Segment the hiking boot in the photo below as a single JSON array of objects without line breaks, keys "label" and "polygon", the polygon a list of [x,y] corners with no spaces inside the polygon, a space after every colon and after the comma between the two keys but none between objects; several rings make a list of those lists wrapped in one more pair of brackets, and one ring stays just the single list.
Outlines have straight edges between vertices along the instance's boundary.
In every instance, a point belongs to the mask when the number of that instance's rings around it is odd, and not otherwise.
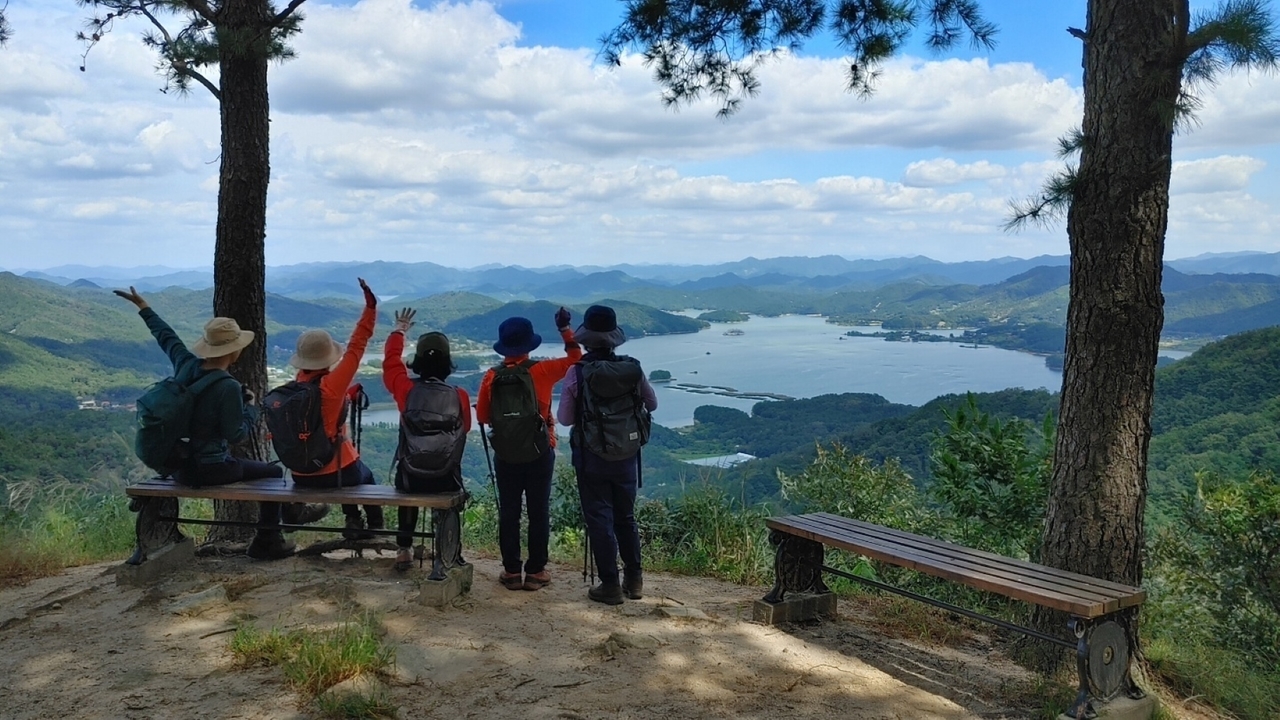
[{"label": "hiking boot", "polygon": [[638,571],[635,575],[624,577],[622,588],[623,592],[628,599],[637,600],[642,599],[643,595],[643,576]]},{"label": "hiking boot", "polygon": [[619,584],[602,584],[591,587],[588,591],[588,596],[590,600],[610,605],[621,605],[624,601],[624,596],[622,588]]},{"label": "hiking boot", "polygon": [[532,574],[526,574],[524,580],[523,589],[527,591],[536,591],[541,589],[551,582],[551,577],[549,571],[544,570],[540,572]]},{"label": "hiking boot", "polygon": [[364,521],[358,513],[354,515],[347,515],[345,521],[345,528],[342,533],[344,539],[355,541],[372,539],[374,535],[367,532]]},{"label": "hiking boot", "polygon": [[[281,513],[283,523],[291,525],[302,525],[314,523],[327,516],[330,510],[328,504],[310,503],[287,503],[282,506]],[[291,528],[284,532],[294,532]]]},{"label": "hiking boot", "polygon": [[504,571],[499,575],[499,582],[509,590],[522,590],[524,586],[522,577],[520,573],[508,573]]},{"label": "hiking boot", "polygon": [[398,547],[394,568],[397,572],[404,572],[412,568],[413,556],[412,549],[409,547]]},{"label": "hiking boot", "polygon": [[294,554],[296,547],[293,542],[284,538],[282,533],[278,531],[261,531],[256,534],[246,550],[246,555],[251,558],[259,560],[273,560],[287,558]]}]

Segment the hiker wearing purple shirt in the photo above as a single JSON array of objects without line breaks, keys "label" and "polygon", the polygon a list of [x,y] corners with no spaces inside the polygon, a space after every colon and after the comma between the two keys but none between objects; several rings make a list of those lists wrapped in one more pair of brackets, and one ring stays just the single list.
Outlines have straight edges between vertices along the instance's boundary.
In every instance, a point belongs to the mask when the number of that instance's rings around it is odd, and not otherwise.
[{"label": "hiker wearing purple shirt", "polygon": [[[585,435],[584,422],[579,410],[583,403],[584,383],[599,386],[583,380],[584,372],[602,368],[615,372],[636,390],[643,405],[644,422],[642,444],[648,435],[648,414],[657,408],[657,397],[636,360],[614,353],[627,338],[618,326],[614,309],[594,304],[585,314],[573,338],[586,349],[586,355],[565,375],[556,416],[561,425],[571,426],[570,443],[581,503],[600,583],[587,592],[591,600],[612,605],[623,603],[624,598],[641,599],[643,590],[640,541],[634,510],[639,481],[640,459],[638,445],[630,456],[607,458],[592,450]],[[620,583],[618,563],[620,553],[623,567]]]}]

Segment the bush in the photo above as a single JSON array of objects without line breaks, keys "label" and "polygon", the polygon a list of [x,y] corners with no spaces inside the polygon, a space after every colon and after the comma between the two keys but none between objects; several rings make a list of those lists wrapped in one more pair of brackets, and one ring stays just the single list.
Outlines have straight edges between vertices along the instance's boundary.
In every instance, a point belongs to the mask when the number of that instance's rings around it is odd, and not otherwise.
[{"label": "bush", "polygon": [[1203,473],[1197,476],[1197,492],[1182,499],[1181,522],[1159,533],[1152,545],[1153,569],[1165,591],[1164,606],[1155,612],[1183,637],[1204,637],[1237,650],[1247,661],[1259,669],[1280,667],[1280,484],[1269,474],[1256,474],[1243,481],[1228,481]]},{"label": "bush", "polygon": [[799,475],[787,475],[779,470],[778,477],[782,495],[799,512],[825,512],[915,532],[928,523],[912,479],[894,459],[878,466],[864,456],[851,454],[841,443],[835,443],[829,449],[818,445],[815,460]]},{"label": "bush", "polygon": [[978,409],[973,395],[969,393],[966,403],[953,412],[943,409],[948,428],[934,438],[930,462],[934,482],[931,488],[932,495],[956,520],[955,531],[961,544],[1002,554],[1023,558],[1036,558],[1047,504],[1054,437],[1052,418],[1046,417],[1038,434],[1027,421],[1014,418],[1003,422]]}]

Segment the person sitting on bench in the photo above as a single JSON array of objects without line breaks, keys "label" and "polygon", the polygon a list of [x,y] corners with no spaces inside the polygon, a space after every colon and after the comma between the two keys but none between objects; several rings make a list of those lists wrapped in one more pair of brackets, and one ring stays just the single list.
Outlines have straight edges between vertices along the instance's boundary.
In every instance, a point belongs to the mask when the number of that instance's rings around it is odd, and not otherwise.
[{"label": "person sitting on bench", "polygon": [[[415,309],[405,308],[395,313],[395,325],[385,344],[382,373],[384,385],[395,399],[401,414],[396,460],[395,487],[403,493],[439,493],[463,490],[461,462],[471,424],[470,398],[466,390],[444,382],[454,370],[448,337],[439,332],[428,332],[418,337],[415,353],[407,369],[402,356],[406,333],[414,323]],[[412,531],[419,518],[419,507],[402,505],[398,510],[397,556],[394,569],[403,572],[412,566]],[[409,369],[418,377],[409,377]]]},{"label": "person sitting on bench", "polygon": [[[190,454],[185,463],[175,474],[176,481],[189,487],[223,485],[241,481],[283,477],[284,469],[278,465],[232,456],[228,445],[244,441],[257,430],[259,413],[253,392],[228,375],[226,379],[212,383],[195,399],[191,422],[192,431]],[[132,286],[127,293],[116,289],[115,294],[133,303],[162,350],[168,355],[173,367],[173,377],[187,387],[212,372],[226,372],[254,339],[255,332],[241,329],[235,319],[217,316],[205,324],[202,336],[189,350],[171,328]],[[277,529],[258,529],[247,550],[249,556],[258,559],[277,559],[292,555],[295,546]],[[279,503],[259,503],[259,522],[263,525],[279,525],[281,511]]]}]

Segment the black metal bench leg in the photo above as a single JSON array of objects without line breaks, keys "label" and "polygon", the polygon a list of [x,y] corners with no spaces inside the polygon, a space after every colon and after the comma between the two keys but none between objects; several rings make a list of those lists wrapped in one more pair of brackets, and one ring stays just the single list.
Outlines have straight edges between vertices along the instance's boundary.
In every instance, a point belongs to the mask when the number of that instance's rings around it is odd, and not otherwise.
[{"label": "black metal bench leg", "polygon": [[1067,624],[1077,638],[1077,668],[1079,679],[1078,694],[1067,715],[1078,720],[1091,720],[1098,717],[1090,699],[1089,668],[1089,661],[1090,653],[1088,641],[1088,634],[1089,625],[1088,621],[1081,618],[1072,618]]},{"label": "black metal bench leg", "polygon": [[158,519],[162,517],[174,518],[178,516],[178,498],[135,497],[130,500],[129,509],[137,513],[135,523],[136,545],[134,554],[125,562],[131,565],[140,565],[154,552],[168,545],[179,543],[186,539],[175,522]]},{"label": "black metal bench leg", "polygon": [[447,580],[447,569],[465,565],[461,552],[461,513],[456,507],[448,510],[432,510],[432,522],[434,529],[432,542],[433,546],[432,571],[428,576],[429,580]]},{"label": "black metal bench leg", "polygon": [[822,579],[822,569],[824,558],[824,546],[819,542],[771,529],[769,540],[775,547],[775,583],[772,589],[764,596],[763,601],[776,604],[783,601],[787,592],[798,592],[818,594],[831,592]]}]

